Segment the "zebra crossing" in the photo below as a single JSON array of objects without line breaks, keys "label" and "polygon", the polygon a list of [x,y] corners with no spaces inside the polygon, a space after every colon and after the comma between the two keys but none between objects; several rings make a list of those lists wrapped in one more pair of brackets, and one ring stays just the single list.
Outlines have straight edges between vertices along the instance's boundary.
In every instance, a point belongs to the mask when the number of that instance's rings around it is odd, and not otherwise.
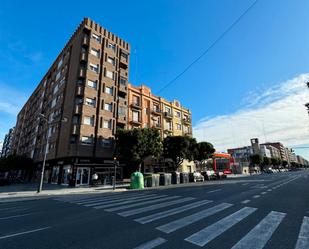
[{"label": "zebra crossing", "polygon": [[[149,241],[145,241],[136,247],[145,249],[156,248],[169,242],[165,235],[176,233],[185,228],[189,228],[197,223],[200,225],[198,231],[194,230],[191,234],[182,235],[182,241],[198,248],[206,246],[215,239],[223,237],[226,232],[230,231],[234,227],[259,212],[258,208],[241,205],[229,203],[220,203],[210,200],[199,200],[193,197],[176,196],[163,194],[143,193],[138,192],[134,193],[128,193],[92,196],[86,197],[60,197],[55,200],[66,202],[84,207],[91,208],[117,214],[118,215],[132,220],[141,225],[149,224],[154,229],[162,233],[162,236],[153,239]],[[282,212],[270,211],[261,218],[245,232],[231,248],[236,249],[246,248],[263,249],[268,242],[276,232],[284,219],[288,219],[288,215]],[[298,236],[295,240],[295,249],[309,249],[309,217],[305,216],[299,226]],[[204,224],[208,217],[214,219],[212,222]],[[200,229],[201,223],[203,227]]]}]

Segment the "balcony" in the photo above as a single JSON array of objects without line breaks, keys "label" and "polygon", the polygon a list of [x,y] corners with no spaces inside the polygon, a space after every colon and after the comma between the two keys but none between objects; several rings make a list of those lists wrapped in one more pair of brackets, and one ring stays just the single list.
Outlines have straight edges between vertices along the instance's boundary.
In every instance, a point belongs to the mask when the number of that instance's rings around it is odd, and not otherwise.
[{"label": "balcony", "polygon": [[74,110],[74,114],[81,114],[82,112],[82,105],[75,105]]},{"label": "balcony", "polygon": [[127,89],[126,85],[120,84],[119,85],[118,91],[122,93],[122,95],[126,95],[127,93]]},{"label": "balcony", "polygon": [[82,45],[88,45],[89,43],[89,36],[87,35],[85,35],[82,40]]},{"label": "balcony", "polygon": [[80,131],[80,126],[78,125],[73,125],[73,127],[72,134],[75,135],[79,135]]},{"label": "balcony", "polygon": [[158,129],[162,129],[162,127],[160,123],[153,123],[152,126],[152,128]]},{"label": "balcony", "polygon": [[185,132],[184,135],[187,136],[192,136],[192,133],[190,132]]},{"label": "balcony", "polygon": [[81,55],[81,61],[87,61],[87,53],[86,52],[82,52]]},{"label": "balcony", "polygon": [[168,119],[172,119],[173,117],[172,113],[168,112],[164,112],[164,117]]},{"label": "balcony", "polygon": [[160,108],[153,108],[152,110],[152,114],[157,115],[161,115],[162,113],[162,112]]},{"label": "balcony", "polygon": [[77,86],[77,90],[76,93],[78,96],[82,96],[84,91],[84,90],[82,86]]},{"label": "balcony", "polygon": [[136,120],[132,120],[129,122],[133,125],[137,125],[137,126],[141,125],[141,121],[139,118],[138,120],[134,119]]},{"label": "balcony", "polygon": [[84,68],[80,68],[79,75],[79,77],[85,78],[86,76],[86,69]]},{"label": "balcony", "polygon": [[119,115],[117,119],[117,123],[119,123],[126,124],[127,122],[126,116],[124,115]]},{"label": "balcony", "polygon": [[140,104],[138,103],[132,103],[129,105],[133,108],[137,109],[141,109],[142,108]]},{"label": "balcony", "polygon": [[172,134],[174,132],[169,128],[164,128],[164,133],[168,134]]},{"label": "balcony", "polygon": [[191,118],[183,118],[183,123],[187,124],[191,124]]}]

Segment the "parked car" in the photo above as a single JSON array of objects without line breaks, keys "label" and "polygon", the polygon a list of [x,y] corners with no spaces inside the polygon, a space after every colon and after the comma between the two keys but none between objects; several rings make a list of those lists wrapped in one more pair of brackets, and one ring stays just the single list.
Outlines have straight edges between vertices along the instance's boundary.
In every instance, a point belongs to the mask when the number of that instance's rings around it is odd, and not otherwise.
[{"label": "parked car", "polygon": [[203,182],[205,180],[203,175],[199,172],[193,172],[195,173],[190,173],[189,176],[189,181],[192,182],[202,181]]}]

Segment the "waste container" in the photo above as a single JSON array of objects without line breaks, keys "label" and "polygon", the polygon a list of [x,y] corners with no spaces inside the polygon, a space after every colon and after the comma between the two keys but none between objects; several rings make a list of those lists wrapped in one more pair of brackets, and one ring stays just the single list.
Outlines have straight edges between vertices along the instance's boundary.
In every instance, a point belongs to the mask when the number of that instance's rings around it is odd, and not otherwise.
[{"label": "waste container", "polygon": [[160,185],[164,186],[172,184],[171,183],[171,173],[160,173]]},{"label": "waste container", "polygon": [[180,173],[178,172],[172,172],[172,184],[179,184],[180,182]]},{"label": "waste container", "polygon": [[155,174],[149,173],[145,173],[144,176],[144,186],[147,187],[155,187]]},{"label": "waste container", "polygon": [[189,174],[187,172],[183,172],[181,173],[180,174],[180,183],[188,183],[189,181]]},{"label": "waste container", "polygon": [[135,172],[131,174],[131,181],[130,188],[133,189],[143,189],[144,187],[144,178],[142,173],[138,172]]},{"label": "waste container", "polygon": [[160,174],[153,174],[155,186],[159,186],[160,184]]}]

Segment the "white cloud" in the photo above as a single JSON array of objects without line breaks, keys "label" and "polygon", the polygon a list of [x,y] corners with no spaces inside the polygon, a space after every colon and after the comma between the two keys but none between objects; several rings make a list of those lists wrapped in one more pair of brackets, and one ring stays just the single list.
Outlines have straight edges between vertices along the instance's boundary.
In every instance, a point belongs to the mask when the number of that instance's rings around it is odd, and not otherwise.
[{"label": "white cloud", "polygon": [[193,129],[194,136],[200,141],[206,140],[212,142],[218,151],[223,151],[229,148],[238,147],[250,144],[249,138],[258,137],[261,142],[270,141],[280,141],[286,146],[291,146],[305,144],[309,144],[309,118],[304,104],[309,102],[309,90],[305,84],[309,79],[309,73],[300,75],[294,79],[278,84],[271,88],[262,90],[258,89],[254,92],[249,93],[247,97],[242,102],[244,107],[234,113],[227,115],[221,115],[214,117],[201,119]]},{"label": "white cloud", "polygon": [[16,116],[25,102],[26,98],[25,94],[24,94],[17,90],[10,87],[6,84],[2,82],[0,82],[0,90],[1,88],[0,95],[0,113],[4,113]]}]

